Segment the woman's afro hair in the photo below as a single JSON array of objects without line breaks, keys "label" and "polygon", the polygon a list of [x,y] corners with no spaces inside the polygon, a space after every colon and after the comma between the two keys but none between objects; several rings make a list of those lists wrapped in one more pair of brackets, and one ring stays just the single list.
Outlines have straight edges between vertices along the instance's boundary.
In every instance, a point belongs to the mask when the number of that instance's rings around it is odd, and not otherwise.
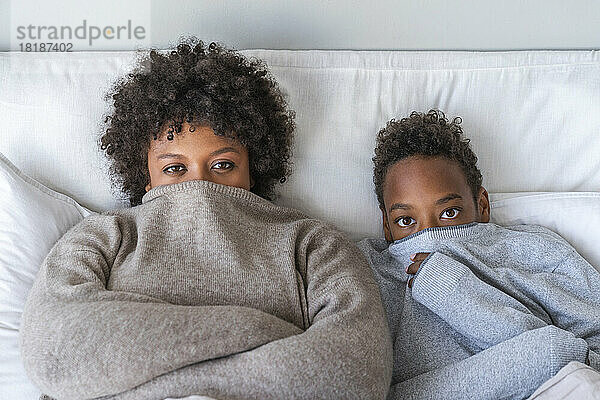
[{"label": "woman's afro hair", "polygon": [[290,110],[277,84],[262,61],[254,58],[248,59],[234,50],[227,49],[215,42],[207,46],[194,36],[180,40],[175,49],[166,52],[155,49],[138,51],[138,63],[132,71],[118,80],[106,95],[105,100],[112,101],[115,110],[103,120],[106,126],[98,144],[109,160],[111,181],[115,187],[128,197],[131,206],[140,205],[145,191],[145,186],[151,181],[146,160],[151,141],[161,137],[162,129],[168,125],[167,140],[173,140],[173,134],[180,134],[184,120],[211,127],[216,135],[237,139],[248,151],[251,177],[255,180],[251,192],[272,201],[275,183],[284,181],[291,172],[291,150],[295,113]]},{"label": "woman's afro hair", "polygon": [[478,195],[482,182],[482,176],[476,165],[478,159],[469,146],[469,139],[463,138],[461,125],[462,119],[456,116],[450,123],[442,111],[432,109],[425,114],[413,110],[408,118],[403,118],[399,121],[392,119],[378,133],[376,141],[375,155],[372,160],[374,164],[374,181],[376,194],[380,207],[384,209],[383,188],[387,171],[393,165],[399,161],[412,156],[429,157],[443,157],[457,162],[460,166],[472,191],[474,199]]}]

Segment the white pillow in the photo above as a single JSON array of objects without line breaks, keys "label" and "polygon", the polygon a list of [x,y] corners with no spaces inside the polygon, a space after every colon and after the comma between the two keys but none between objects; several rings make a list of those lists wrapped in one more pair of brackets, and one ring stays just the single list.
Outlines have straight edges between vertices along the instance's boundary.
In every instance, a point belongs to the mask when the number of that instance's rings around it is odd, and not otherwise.
[{"label": "white pillow", "polygon": [[543,226],[559,234],[565,239],[593,266],[600,271],[600,213],[600,192],[561,192],[555,193],[545,192],[505,193],[490,194],[491,208],[491,222],[504,226],[520,224],[533,224]]},{"label": "white pillow", "polygon": [[27,377],[21,362],[18,344],[18,333],[22,313],[27,296],[42,262],[55,243],[66,231],[92,212],[78,204],[67,196],[51,190],[20,172],[4,155],[0,152],[0,399],[23,400],[31,400],[39,398],[40,392]]}]

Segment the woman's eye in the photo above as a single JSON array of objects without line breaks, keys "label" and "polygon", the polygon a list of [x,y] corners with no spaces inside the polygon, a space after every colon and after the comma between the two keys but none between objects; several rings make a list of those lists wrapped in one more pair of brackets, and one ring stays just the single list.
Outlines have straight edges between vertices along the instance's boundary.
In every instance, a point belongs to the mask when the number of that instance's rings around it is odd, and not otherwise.
[{"label": "woman's eye", "polygon": [[185,168],[185,167],[181,165],[173,165],[163,169],[163,172],[171,174],[180,172],[186,169]]},{"label": "woman's eye", "polygon": [[452,219],[456,218],[459,214],[461,210],[458,208],[451,208],[446,210],[442,213],[441,218],[448,219]]},{"label": "woman's eye", "polygon": [[406,227],[411,225],[416,222],[415,221],[413,218],[404,216],[405,217],[400,217],[395,220],[395,223],[401,227]]},{"label": "woman's eye", "polygon": [[214,163],[212,166],[213,169],[223,169],[223,170],[227,169],[231,169],[236,165],[232,162],[226,161],[221,161]]}]

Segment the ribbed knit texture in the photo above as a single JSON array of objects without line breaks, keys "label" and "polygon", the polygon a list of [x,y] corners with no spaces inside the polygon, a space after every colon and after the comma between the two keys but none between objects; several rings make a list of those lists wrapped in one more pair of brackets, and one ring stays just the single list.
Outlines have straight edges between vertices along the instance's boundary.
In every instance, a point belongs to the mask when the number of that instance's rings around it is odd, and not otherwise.
[{"label": "ribbed knit texture", "polygon": [[382,399],[386,395],[391,375],[391,342],[377,286],[365,258],[355,245],[332,227],[293,209],[277,206],[246,190],[200,180],[155,187],[145,194],[139,206],[89,216],[61,237],[44,261],[26,303],[21,330],[21,351],[26,372],[43,392],[60,400],[102,398],[151,400],[199,394],[221,399],[302,399],[329,398]]},{"label": "ribbed knit texture", "polygon": [[[524,399],[570,361],[584,362],[589,350],[590,366],[600,370],[600,273],[588,263],[559,235],[543,227],[522,225],[505,228],[494,224],[471,223],[457,226],[429,228],[389,244],[384,239],[365,239],[358,244],[369,259],[382,293],[394,345],[394,369],[389,399]],[[411,288],[407,287],[408,274],[404,271],[412,262],[409,257],[418,252],[431,253],[421,265]]]},{"label": "ribbed knit texture", "polygon": [[[422,265],[428,264],[428,268],[422,268],[419,272],[420,279],[417,282],[418,288],[414,288],[413,291],[420,294],[423,298],[427,298],[427,303],[431,311],[441,313],[446,302],[448,294],[453,293],[456,287],[460,284],[462,279],[468,272],[468,268],[461,264],[456,264],[456,268],[445,268],[444,264],[446,260],[443,254],[434,252],[429,255]],[[438,273],[443,270],[443,274]]]}]

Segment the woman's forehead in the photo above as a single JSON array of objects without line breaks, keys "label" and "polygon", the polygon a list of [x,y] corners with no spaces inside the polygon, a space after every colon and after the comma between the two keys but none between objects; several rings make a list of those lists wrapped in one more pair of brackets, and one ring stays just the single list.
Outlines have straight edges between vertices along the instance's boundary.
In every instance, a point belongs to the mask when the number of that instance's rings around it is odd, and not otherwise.
[{"label": "woman's forehead", "polygon": [[160,152],[172,148],[188,148],[193,149],[212,148],[216,146],[230,146],[241,150],[244,148],[238,140],[228,137],[216,135],[211,127],[207,126],[197,126],[191,132],[187,129],[190,125],[185,122],[180,133],[173,133],[171,140],[168,140],[168,133],[164,132],[155,140],[150,141],[150,151]]}]

